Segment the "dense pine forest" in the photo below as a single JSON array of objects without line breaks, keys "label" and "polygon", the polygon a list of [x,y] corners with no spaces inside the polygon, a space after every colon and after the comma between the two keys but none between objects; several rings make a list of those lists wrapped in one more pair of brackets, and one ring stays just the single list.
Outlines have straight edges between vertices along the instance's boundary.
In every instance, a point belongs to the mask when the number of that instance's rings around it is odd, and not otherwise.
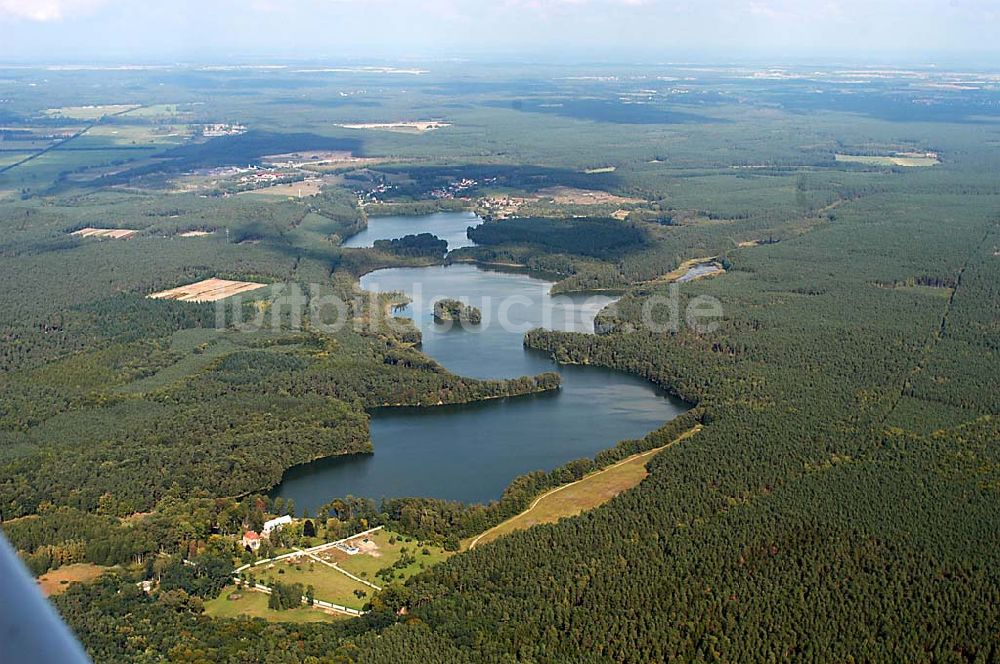
[{"label": "dense pine forest", "polygon": [[[1000,658],[1000,181],[997,91],[911,90],[894,78],[846,86],[837,71],[807,82],[756,83],[748,73],[717,69],[683,80],[642,79],[658,91],[648,103],[618,103],[633,85],[625,78],[482,72],[479,84],[451,85],[452,72],[392,85],[370,72],[333,77],[186,70],[165,82],[142,72],[46,73],[68,92],[53,98],[29,85],[30,69],[0,82],[15,149],[31,152],[54,132],[83,130],[82,120],[45,114],[43,109],[105,103],[108,89],[135,99],[137,108],[95,120],[71,142],[21,164],[0,151],[0,337],[0,519],[4,533],[36,576],[81,562],[107,568],[97,581],[72,584],[53,601],[95,661],[353,662],[994,661]],[[493,381],[455,375],[421,352],[419,329],[393,315],[402,297],[362,293],[357,278],[376,269],[456,262],[525,267],[556,280],[552,293],[608,291],[622,298],[599,314],[595,334],[531,330],[523,344],[562,365],[597,365],[638,375],[691,404],[690,410],[642,438],[607,443],[597,456],[516,477],[498,501],[472,505],[425,497],[369,498],[337,494],[312,515],[264,494],[293,466],[336,455],[379,453],[369,434],[373,408],[472,403],[560,389],[558,372]],[[235,565],[255,558],[237,538],[286,513],[305,518],[331,540],[380,525],[455,555],[367,596],[365,616],[328,622],[213,617],[205,606],[225,591]],[[538,496],[640,452],[664,446],[697,424],[699,433],[652,456],[645,479],[593,510],[468,549],[462,542],[527,509]],[[477,245],[452,252],[438,236],[413,234],[360,250],[341,246],[376,214],[420,214],[475,209],[486,221],[467,233]],[[146,297],[211,277],[265,285],[223,305]],[[423,133],[337,128],[337,123],[409,118],[414,107],[449,124]],[[722,316],[708,329],[695,329],[688,314],[706,302],[720,303]],[[200,128],[238,116],[251,130],[215,137]],[[136,231],[127,240],[73,235],[90,227]],[[710,277],[685,279],[691,260],[720,266]],[[364,85],[375,91],[364,105],[346,94]],[[348,304],[343,310],[322,307],[333,295]]]}]

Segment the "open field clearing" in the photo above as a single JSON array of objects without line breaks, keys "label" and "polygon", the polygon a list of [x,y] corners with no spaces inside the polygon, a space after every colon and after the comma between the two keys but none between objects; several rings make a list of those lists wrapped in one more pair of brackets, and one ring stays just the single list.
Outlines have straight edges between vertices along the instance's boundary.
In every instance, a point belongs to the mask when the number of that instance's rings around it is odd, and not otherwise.
[{"label": "open field clearing", "polygon": [[868,165],[883,166],[916,167],[927,167],[941,163],[936,153],[901,152],[890,156],[875,156],[859,155],[835,154],[835,160],[839,162],[852,163],[859,163]]},{"label": "open field clearing", "polygon": [[323,187],[326,183],[321,179],[310,179],[301,181],[275,185],[267,187],[240,192],[240,195],[252,195],[272,197],[290,197],[297,198],[313,196],[321,193]]},{"label": "open field clearing", "polygon": [[45,596],[53,596],[65,592],[71,583],[77,582],[84,583],[97,579],[107,568],[88,563],[80,563],[76,564],[65,565],[49,572],[37,578],[39,587]]},{"label": "open field clearing", "polygon": [[612,204],[642,203],[642,199],[621,197],[604,191],[582,189],[564,186],[556,186],[539,190],[535,193],[540,197],[550,199],[555,203],[569,205],[589,205]]},{"label": "open field clearing", "polygon": [[301,583],[304,587],[313,586],[316,599],[322,600],[335,604],[361,610],[375,590],[339,571],[304,555],[287,558],[256,566],[252,570],[258,581],[270,587],[276,582],[288,584]]},{"label": "open field clearing", "polygon": [[15,164],[31,154],[32,154],[32,150],[25,150],[23,151],[10,151],[0,152],[0,168],[1,168]]},{"label": "open field clearing", "polygon": [[363,123],[337,124],[336,126],[349,129],[360,129],[386,131],[404,133],[423,133],[437,129],[451,126],[451,123],[430,120],[432,121],[406,121],[387,123]]},{"label": "open field clearing", "polygon": [[202,281],[152,294],[147,297],[154,299],[170,299],[187,302],[214,302],[237,294],[251,291],[266,287],[266,284],[210,278]]},{"label": "open field clearing", "polygon": [[139,108],[139,104],[111,104],[105,105],[68,106],[58,108],[46,109],[45,114],[51,117],[62,117],[83,120],[95,120],[107,116],[125,112],[134,109]]},{"label": "open field clearing", "polygon": [[385,580],[375,576],[380,569],[396,565],[405,555],[410,562],[394,570],[394,578],[405,579],[447,559],[451,554],[440,547],[423,543],[383,529],[362,537],[346,541],[345,546],[357,548],[359,552],[353,555],[337,548],[331,548],[318,553],[317,556],[335,564],[352,574],[378,585],[384,585]]},{"label": "open field clearing", "polygon": [[157,125],[136,125],[108,124],[93,127],[87,133],[88,138],[98,138],[106,140],[116,145],[125,145],[178,144],[182,143],[194,134],[191,127],[186,125],[167,126]]},{"label": "open field clearing", "polygon": [[328,151],[319,150],[315,151],[308,151],[270,155],[261,158],[262,163],[269,166],[299,168],[310,166],[324,166],[361,165],[381,161],[380,159],[353,156],[350,151]]},{"label": "open field clearing", "polygon": [[650,458],[663,450],[676,445],[699,432],[703,428],[699,425],[687,431],[666,445],[634,455],[572,483],[560,486],[540,496],[523,512],[470,540],[465,548],[470,549],[515,531],[526,529],[538,524],[553,523],[563,518],[572,517],[603,504],[619,494],[638,485],[648,474],[646,464]]},{"label": "open field clearing", "polygon": [[130,229],[106,229],[90,227],[85,228],[72,232],[71,235],[88,238],[97,238],[102,239],[106,238],[117,239],[127,239],[136,235],[141,231]]},{"label": "open field clearing", "polygon": [[719,274],[724,272],[722,265],[715,261],[715,257],[694,258],[683,262],[675,269],[667,273],[655,281],[665,282],[670,283],[677,282],[681,283]]},{"label": "open field clearing", "polygon": [[316,608],[303,607],[279,611],[268,608],[268,595],[262,592],[238,589],[233,584],[223,590],[218,597],[205,602],[205,615],[217,618],[235,618],[243,616],[253,618],[262,618],[270,622],[288,622],[299,623],[326,622],[345,618],[342,615]]},{"label": "open field clearing", "polygon": [[190,111],[184,111],[180,110],[180,105],[176,104],[153,104],[153,105],[138,107],[128,113],[128,118],[171,118],[190,115]]}]

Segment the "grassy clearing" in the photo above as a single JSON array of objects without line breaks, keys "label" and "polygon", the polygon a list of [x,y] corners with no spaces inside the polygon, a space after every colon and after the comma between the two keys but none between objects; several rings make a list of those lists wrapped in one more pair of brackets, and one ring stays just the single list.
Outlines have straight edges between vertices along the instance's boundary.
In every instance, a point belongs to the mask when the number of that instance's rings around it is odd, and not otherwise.
[{"label": "grassy clearing", "polygon": [[45,114],[51,117],[58,117],[82,120],[95,120],[106,116],[124,112],[138,108],[138,104],[111,104],[105,105],[69,106],[59,108],[55,108],[46,110]]},{"label": "grassy clearing", "polygon": [[80,563],[78,564],[66,565],[48,572],[37,579],[40,588],[44,595],[48,597],[60,594],[69,588],[70,583],[86,583],[97,579],[107,568],[88,563]]},{"label": "grassy clearing", "polygon": [[22,160],[37,150],[25,150],[23,151],[6,151],[0,154],[0,168],[14,164]]},{"label": "grassy clearing", "polygon": [[[361,610],[374,590],[352,579],[344,574],[321,563],[304,556],[296,559],[285,559],[255,567],[252,571],[259,581],[270,587],[274,582],[289,583],[300,583],[305,587],[312,585],[317,599]],[[354,594],[356,590],[365,593],[361,598]]]},{"label": "grassy clearing", "polygon": [[553,523],[563,518],[572,517],[603,504],[624,491],[637,486],[648,474],[646,464],[652,456],[689,438],[702,428],[698,425],[687,431],[666,445],[631,456],[613,465],[589,475],[575,482],[558,487],[537,498],[528,509],[482,534],[463,543],[463,548],[470,549],[518,530],[526,529],[539,524]]},{"label": "grassy clearing", "polygon": [[321,193],[322,189],[325,184],[324,180],[314,179],[276,185],[242,192],[240,195],[252,195],[274,197],[288,197],[297,198],[314,196]]},{"label": "grassy clearing", "polygon": [[[236,618],[241,617],[262,618],[270,622],[308,623],[315,622],[326,622],[342,619],[346,616],[330,613],[314,608],[303,607],[281,611],[268,609],[268,595],[260,592],[241,590],[237,593],[235,586],[227,586],[217,598],[205,602],[205,614],[215,618]],[[238,599],[229,599],[233,592],[237,595]]]},{"label": "grassy clearing", "polygon": [[155,144],[181,144],[193,135],[193,129],[186,125],[171,126],[157,125],[130,125],[116,124],[114,125],[95,126],[88,131],[87,136],[93,139],[102,139],[116,145]]},{"label": "grassy clearing", "polygon": [[134,109],[127,114],[131,118],[171,118],[190,115],[190,112],[181,110],[178,104],[154,104],[149,106],[139,107]]},{"label": "grassy clearing", "polygon": [[417,560],[394,571],[394,579],[404,580],[447,559],[451,554],[440,547],[420,542],[383,529],[368,536],[369,542],[353,541],[348,543],[362,548],[362,553],[351,555],[337,549],[330,549],[321,553],[319,556],[336,564],[352,574],[381,586],[385,584],[384,580],[375,576],[379,570],[393,565],[403,557],[405,551]]}]

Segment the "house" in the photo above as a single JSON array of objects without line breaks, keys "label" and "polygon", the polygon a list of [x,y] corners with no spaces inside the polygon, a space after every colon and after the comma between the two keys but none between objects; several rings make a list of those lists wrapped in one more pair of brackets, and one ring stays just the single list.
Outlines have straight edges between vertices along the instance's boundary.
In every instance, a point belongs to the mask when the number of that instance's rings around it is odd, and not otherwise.
[{"label": "house", "polygon": [[264,523],[262,531],[262,536],[269,537],[272,530],[292,523],[292,517],[288,515],[269,520]]},{"label": "house", "polygon": [[255,551],[259,549],[261,542],[260,535],[254,531],[246,531],[241,541],[241,545],[246,548]]}]

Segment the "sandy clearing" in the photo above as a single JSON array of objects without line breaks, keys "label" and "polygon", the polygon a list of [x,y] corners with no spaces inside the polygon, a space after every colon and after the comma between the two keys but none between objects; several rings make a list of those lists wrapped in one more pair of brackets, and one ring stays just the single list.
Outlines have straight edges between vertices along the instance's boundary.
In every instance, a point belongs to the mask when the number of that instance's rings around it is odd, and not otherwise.
[{"label": "sandy clearing", "polygon": [[835,161],[847,163],[859,163],[868,165],[910,167],[924,167],[936,165],[940,163],[938,155],[932,152],[923,153],[913,152],[900,152],[893,155],[885,156],[852,155],[839,153],[835,154]]},{"label": "sandy clearing", "polygon": [[210,278],[199,282],[151,294],[147,297],[154,299],[170,299],[179,301],[200,303],[217,301],[241,293],[264,288],[266,284],[250,282],[233,281],[214,278]]},{"label": "sandy clearing", "polygon": [[641,199],[621,197],[602,190],[592,190],[563,186],[554,186],[539,190],[535,193],[540,197],[552,199],[557,204],[592,205],[607,204],[618,204],[641,203]]},{"label": "sandy clearing", "polygon": [[71,235],[82,237],[88,237],[120,239],[126,239],[137,235],[140,231],[131,229],[104,229],[92,227],[85,227],[85,228],[72,232]]},{"label": "sandy clearing", "polygon": [[268,155],[261,158],[262,163],[269,165],[296,167],[311,165],[321,165],[366,162],[371,158],[357,157],[348,151],[339,151],[309,150],[299,152]]},{"label": "sandy clearing", "polygon": [[336,126],[349,129],[359,129],[422,133],[445,127],[451,126],[451,123],[433,120],[426,121],[403,121],[387,123],[349,123],[337,124]]},{"label": "sandy clearing", "polygon": [[77,582],[85,583],[98,578],[107,568],[88,563],[80,563],[76,564],[65,565],[42,575],[37,580],[40,589],[46,597],[58,595],[68,589],[70,583]]}]

